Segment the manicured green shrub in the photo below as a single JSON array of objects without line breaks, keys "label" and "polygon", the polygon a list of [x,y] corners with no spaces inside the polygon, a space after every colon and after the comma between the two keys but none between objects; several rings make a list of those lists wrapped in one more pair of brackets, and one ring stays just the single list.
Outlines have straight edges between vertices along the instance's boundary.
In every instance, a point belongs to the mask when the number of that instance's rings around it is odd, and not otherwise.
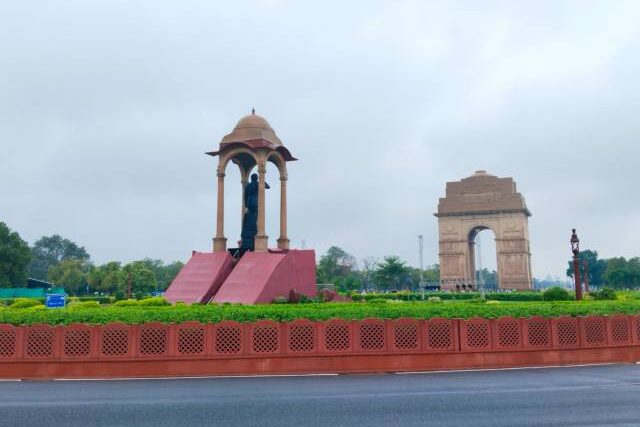
[{"label": "manicured green shrub", "polygon": [[543,292],[543,299],[546,301],[567,301],[573,299],[567,290],[559,287],[553,287],[548,289]]},{"label": "manicured green shrub", "polygon": [[606,287],[599,291],[590,292],[589,294],[593,299],[598,300],[615,300],[618,298],[615,290],[610,288],[606,288]]},{"label": "manicured green shrub", "polygon": [[26,308],[37,306],[42,304],[38,299],[22,298],[18,298],[14,300],[14,301],[10,306],[10,307],[15,309]]},{"label": "manicured green shrub", "polygon": [[299,319],[306,319],[318,321],[334,318],[353,320],[368,318],[394,319],[403,317],[425,319],[434,317],[453,318],[469,318],[473,317],[496,318],[504,316],[523,317],[539,316],[554,317],[565,315],[571,316],[625,314],[640,314],[640,300],[595,301],[514,302],[495,304],[481,304],[447,301],[437,304],[426,302],[407,302],[400,304],[376,303],[372,304],[360,303],[269,304],[246,306],[235,304],[223,304],[160,306],[106,306],[78,309],[69,308],[51,309],[38,308],[34,309],[16,309],[8,308],[0,311],[0,323],[18,325],[40,323],[58,325],[75,323],[102,324],[113,322],[122,322],[128,324],[137,324],[149,322],[178,323],[189,321],[198,321],[204,323],[212,323],[228,320],[243,322],[253,322],[261,320],[288,321]]},{"label": "manicured green shrub", "polygon": [[109,296],[83,296],[78,298],[79,301],[95,301],[99,303],[101,305],[110,304],[114,302],[116,298]]},{"label": "manicured green shrub", "polygon": [[165,298],[161,297],[152,297],[143,299],[137,301],[137,305],[140,306],[169,306],[170,304]]},{"label": "manicured green shrub", "polygon": [[[357,293],[351,293],[350,296],[355,301],[363,300],[368,301],[375,299],[396,299],[408,301],[417,301],[426,300],[430,297],[435,296],[445,300],[467,300],[481,297],[479,292],[425,292],[424,294],[420,292],[411,292],[403,291],[401,292],[377,293],[369,293],[364,295]],[[524,291],[519,292],[486,292],[484,296],[488,299],[502,301],[543,301],[543,294],[540,292]]]},{"label": "manicured green shrub", "polygon": [[99,308],[101,304],[96,301],[76,301],[68,304],[68,308],[78,309],[95,308]]},{"label": "manicured green shrub", "polygon": [[125,300],[116,301],[113,305],[117,307],[138,307],[137,300],[133,299],[127,299]]}]

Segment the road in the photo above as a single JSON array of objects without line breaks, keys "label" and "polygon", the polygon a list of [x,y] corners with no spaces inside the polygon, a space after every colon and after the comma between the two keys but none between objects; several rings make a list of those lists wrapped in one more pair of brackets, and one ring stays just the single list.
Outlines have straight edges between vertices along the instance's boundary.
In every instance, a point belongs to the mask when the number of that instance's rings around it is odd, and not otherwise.
[{"label": "road", "polygon": [[0,382],[0,426],[155,426],[322,426],[326,427],[423,426],[640,426],[640,365],[608,365],[602,366],[486,371],[407,374],[177,379],[90,381]]}]

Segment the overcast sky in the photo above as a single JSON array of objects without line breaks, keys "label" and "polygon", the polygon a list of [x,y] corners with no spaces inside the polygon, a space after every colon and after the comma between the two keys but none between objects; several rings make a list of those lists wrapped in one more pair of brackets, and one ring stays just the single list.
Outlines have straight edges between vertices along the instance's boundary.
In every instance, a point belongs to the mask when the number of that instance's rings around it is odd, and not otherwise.
[{"label": "overcast sky", "polygon": [[[31,243],[43,235],[58,233],[85,246],[96,263],[152,257],[167,261],[188,259],[191,250],[210,251],[215,222],[217,159],[206,156],[252,107],[269,121],[283,142],[300,161],[289,164],[289,233],[294,247],[303,241],[319,255],[335,244],[360,258],[396,254],[417,267],[417,234],[424,234],[425,264],[437,263],[437,219],[433,216],[447,181],[459,180],[482,168],[497,176],[513,176],[533,215],[529,220],[534,276],[562,275],[566,266],[570,229],[577,226],[583,248],[596,249],[602,257],[640,255],[640,199],[638,191],[640,160],[640,3],[634,1],[428,2],[172,1],[2,1],[0,15],[0,218]],[[240,189],[238,172],[229,168],[227,179],[226,235],[232,242],[239,237]],[[278,233],[276,184],[267,199],[267,231],[274,246]],[[495,265],[495,255],[482,255],[487,265]],[[274,167],[267,178],[277,184]]]}]

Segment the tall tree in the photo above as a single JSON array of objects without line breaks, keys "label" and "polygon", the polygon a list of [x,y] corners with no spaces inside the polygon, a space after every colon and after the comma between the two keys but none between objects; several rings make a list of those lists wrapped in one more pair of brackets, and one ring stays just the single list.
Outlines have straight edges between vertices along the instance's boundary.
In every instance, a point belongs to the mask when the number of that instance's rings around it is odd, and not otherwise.
[{"label": "tall tree", "polygon": [[[599,287],[603,285],[604,281],[604,274],[607,267],[607,261],[598,258],[598,254],[597,251],[589,250],[585,250],[580,252],[578,257],[579,261],[579,267],[580,277],[584,279],[585,272],[584,261],[587,261],[588,277],[589,285]],[[573,264],[573,260],[568,261],[568,267],[566,273],[568,277],[573,277],[574,273]]]},{"label": "tall tree", "polygon": [[11,230],[4,222],[0,222],[0,288],[26,286],[27,276],[27,270],[31,257],[29,246],[20,236],[17,232]]},{"label": "tall tree", "polygon": [[75,243],[56,234],[48,237],[44,236],[35,243],[32,249],[32,257],[29,272],[30,277],[42,280],[46,280],[48,275],[49,269],[64,260],[73,259],[87,262],[90,258],[84,247],[79,246]]},{"label": "tall tree", "polygon": [[334,278],[334,282],[337,290],[342,291],[357,291],[362,289],[362,278],[356,271],[347,276],[338,276]]},{"label": "tall tree", "polygon": [[361,273],[364,288],[367,289],[373,288],[375,285],[375,273],[378,267],[378,259],[374,257],[366,257],[362,263],[363,267]]},{"label": "tall tree", "polygon": [[68,292],[74,295],[86,293],[87,289],[87,274],[89,270],[89,265],[83,261],[78,259],[66,259],[50,267],[48,274],[48,280],[58,286],[63,288]]},{"label": "tall tree", "polygon": [[175,261],[170,263],[163,266],[161,273],[157,278],[158,284],[158,289],[162,291],[166,290],[173,281],[185,264],[180,261]]},{"label": "tall tree", "polygon": [[318,265],[317,272],[318,277],[317,279],[319,283],[330,283],[337,277],[343,277],[348,276],[355,270],[357,263],[355,258],[342,249],[336,246],[333,246],[328,249],[326,254],[322,256]]},{"label": "tall tree", "polygon": [[157,281],[153,272],[144,261],[134,261],[124,266],[120,271],[120,282],[121,286],[120,290],[127,292],[129,281],[131,281],[131,287],[134,294],[139,293],[148,294],[157,289]]},{"label": "tall tree", "polygon": [[424,271],[424,278],[425,282],[430,283],[439,283],[440,279],[440,271],[439,264],[434,264],[433,266],[425,270]]},{"label": "tall tree", "polygon": [[384,290],[401,290],[399,289],[410,287],[411,283],[411,268],[406,266],[406,263],[396,256],[386,256],[381,264],[379,264],[375,274],[375,282],[378,288]]},{"label": "tall tree", "polygon": [[606,285],[617,289],[634,288],[640,286],[640,258],[632,258],[627,260],[623,257],[615,257],[607,260],[607,265],[604,274]]},{"label": "tall tree", "polygon": [[166,264],[161,260],[146,258],[138,262],[143,263],[148,269],[152,271],[156,279],[157,286],[158,290],[162,291],[166,290],[175,277],[184,265],[183,263],[178,261],[168,264]]},{"label": "tall tree", "polygon": [[122,288],[121,281],[121,273],[120,275],[121,266],[119,262],[110,262],[98,267],[92,267],[88,274],[87,280],[92,290],[109,294],[113,294],[120,288]]},{"label": "tall tree", "polygon": [[478,280],[479,280],[481,275],[484,285],[485,289],[496,289],[498,286],[497,272],[494,270],[488,270],[486,267],[481,270],[477,270]]}]

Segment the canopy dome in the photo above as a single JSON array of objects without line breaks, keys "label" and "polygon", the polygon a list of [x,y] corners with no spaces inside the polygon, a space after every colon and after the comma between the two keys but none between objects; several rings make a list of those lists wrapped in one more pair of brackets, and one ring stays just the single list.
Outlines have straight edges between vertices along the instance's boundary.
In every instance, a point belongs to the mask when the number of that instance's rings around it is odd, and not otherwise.
[{"label": "canopy dome", "polygon": [[232,132],[223,137],[221,144],[241,142],[246,142],[258,140],[263,140],[281,147],[283,145],[266,119],[252,112],[252,114],[245,116],[238,121]]},{"label": "canopy dome", "polygon": [[238,147],[246,147],[252,150],[259,149],[268,149],[277,151],[282,156],[285,161],[293,161],[297,160],[283,144],[265,118],[255,114],[255,110],[252,110],[252,114],[245,116],[238,121],[232,132],[224,136],[220,142],[219,150],[215,151],[207,152],[208,155],[215,156]]}]

